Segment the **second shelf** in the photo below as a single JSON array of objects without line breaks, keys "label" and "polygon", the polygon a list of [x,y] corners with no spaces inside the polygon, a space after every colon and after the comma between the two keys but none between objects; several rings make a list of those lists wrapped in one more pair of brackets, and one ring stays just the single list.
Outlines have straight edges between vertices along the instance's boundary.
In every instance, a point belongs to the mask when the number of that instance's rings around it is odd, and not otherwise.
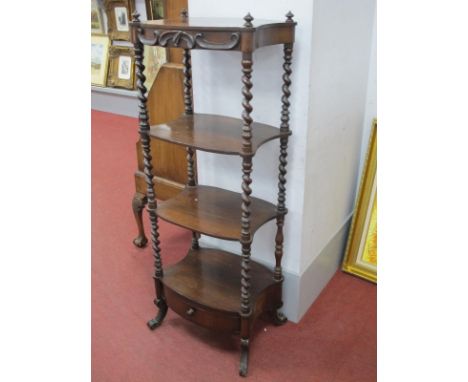
[{"label": "second shelf", "polygon": [[[194,231],[210,236],[228,240],[240,240],[241,234],[241,194],[215,187],[207,186],[196,186],[186,188],[174,198],[165,201],[158,204],[157,212],[158,216],[164,220]],[[250,207],[251,211],[250,222],[251,230],[252,234],[265,223],[273,219],[277,216],[276,206],[258,198],[252,197]]]},{"label": "second shelf", "polygon": [[164,124],[156,125],[151,127],[150,135],[161,140],[206,151],[233,155],[254,154],[259,147],[265,143],[271,140],[290,135],[290,132],[282,132],[278,128],[268,125],[256,122],[252,123],[252,148],[250,152],[243,151],[242,146],[242,129],[243,121],[237,118],[227,117],[219,115],[203,114],[194,114],[192,115],[184,115],[173,121]]}]

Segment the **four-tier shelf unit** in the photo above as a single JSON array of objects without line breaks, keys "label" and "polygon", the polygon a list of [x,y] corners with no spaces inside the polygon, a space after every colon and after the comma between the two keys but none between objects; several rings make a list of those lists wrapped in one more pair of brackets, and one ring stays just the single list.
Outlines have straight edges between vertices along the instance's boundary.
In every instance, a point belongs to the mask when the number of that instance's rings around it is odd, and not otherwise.
[{"label": "four-tier shelf unit", "polygon": [[[287,13],[285,22],[254,20],[249,13],[243,19],[189,18],[186,11],[182,11],[180,20],[140,21],[138,13],[134,13],[131,25],[133,42],[135,47],[137,85],[139,102],[139,132],[142,145],[151,231],[156,297],[154,301],[158,309],[157,316],[147,323],[151,330],[162,324],[169,307],[184,318],[209,329],[239,333],[241,354],[239,373],[244,377],[247,373],[250,341],[254,320],[261,315],[269,315],[275,324],[281,325],[287,320],[279,310],[282,306],[282,287],[283,225],[287,211],[285,204],[286,163],[288,139],[291,133],[289,126],[289,108],[291,64],[295,29],[292,12]],[[241,52],[243,111],[240,119],[216,115],[194,113],[192,94],[191,49]],[[143,59],[144,45],[183,48],[185,113],[176,120],[149,127]],[[282,106],[280,112],[280,128],[254,122],[251,116],[253,53],[255,49],[281,43],[284,51],[282,97]],[[185,189],[174,198],[158,203],[154,190],[151,150],[151,137],[185,146],[187,151],[188,181]],[[197,184],[194,166],[195,149],[227,155],[239,155],[242,159],[241,194],[219,188]],[[280,143],[278,197],[276,205],[251,196],[252,159],[260,145],[277,138]],[[192,231],[192,243],[186,257],[177,264],[163,268],[158,227],[159,218]],[[259,227],[276,218],[277,230],[275,241],[275,266],[273,271],[250,259],[253,236]],[[240,241],[242,254],[238,256],[218,249],[202,248],[198,242],[201,234],[227,240]]]}]

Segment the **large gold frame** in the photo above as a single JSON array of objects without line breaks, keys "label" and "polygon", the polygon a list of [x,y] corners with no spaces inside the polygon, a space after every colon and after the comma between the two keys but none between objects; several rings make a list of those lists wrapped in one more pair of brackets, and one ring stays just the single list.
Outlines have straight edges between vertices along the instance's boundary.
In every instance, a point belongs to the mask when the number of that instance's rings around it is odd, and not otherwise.
[{"label": "large gold frame", "polygon": [[[135,56],[134,49],[130,47],[124,46],[111,46],[109,50],[109,67],[107,81],[107,87],[117,87],[129,89],[133,90],[135,82]],[[131,57],[130,79],[121,79],[118,77],[119,69],[119,56],[127,56]]]},{"label": "large gold frame", "polygon": [[95,42],[96,43],[102,43],[104,46],[102,61],[102,67],[99,73],[94,73],[91,67],[91,84],[97,86],[106,86],[108,70],[109,60],[109,51],[110,41],[107,35],[91,35],[91,43]]},{"label": "large gold frame", "polygon": [[375,283],[377,282],[377,269],[368,266],[364,266],[360,259],[363,240],[367,240],[368,228],[368,221],[373,205],[374,198],[377,198],[377,179],[376,175],[377,169],[377,121],[375,118],[373,122],[369,145],[363,172],[360,183],[359,191],[349,235],[342,268],[345,272],[353,274]]}]

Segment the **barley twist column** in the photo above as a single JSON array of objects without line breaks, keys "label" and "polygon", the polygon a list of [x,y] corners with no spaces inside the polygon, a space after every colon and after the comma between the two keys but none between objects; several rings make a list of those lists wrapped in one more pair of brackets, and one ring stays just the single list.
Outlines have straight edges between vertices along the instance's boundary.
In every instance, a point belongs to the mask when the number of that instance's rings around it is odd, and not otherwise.
[{"label": "barley twist column", "polygon": [[189,49],[184,49],[183,57],[184,89],[184,96],[185,114],[193,114],[193,107],[192,88],[191,53]]},{"label": "barley twist column", "polygon": [[[274,280],[279,282],[283,280],[281,264],[283,253],[283,231],[284,219],[286,212],[285,202],[286,198],[286,173],[287,157],[288,135],[280,138],[279,173],[277,212],[277,232],[275,240],[275,259],[276,261],[274,275]],[[280,129],[282,132],[289,133],[289,109],[290,105],[289,98],[291,94],[289,88],[291,84],[290,76],[292,72],[291,68],[292,54],[292,44],[284,44],[284,61],[283,65],[284,75],[283,73],[281,122]]]},{"label": "barley twist column", "polygon": [[[185,115],[193,115],[193,102],[192,83],[191,60],[191,54],[189,49],[184,49],[183,58],[184,88],[184,95]],[[192,187],[196,186],[194,163],[195,150],[191,147],[187,147],[187,186]],[[197,232],[192,232],[192,249],[198,249],[199,247],[198,239],[199,235]]]},{"label": "barley twist column", "polygon": [[250,258],[252,237],[250,228],[251,202],[250,196],[252,191],[250,186],[251,182],[252,162],[252,147],[251,143],[252,135],[252,130],[251,125],[253,121],[250,115],[253,109],[250,103],[253,96],[251,92],[252,84],[251,78],[252,72],[252,64],[251,53],[244,53],[242,63],[242,80],[243,86],[242,90],[243,100],[242,104],[243,108],[242,117],[243,122],[242,135],[242,149],[245,154],[243,156],[242,168],[243,172],[242,179],[241,232],[242,255],[241,268],[241,314],[247,316],[251,314],[250,297],[250,276],[249,274],[250,268],[249,264]]},{"label": "barley twist column", "polygon": [[[147,98],[146,96],[147,90],[144,84],[145,80],[143,60],[143,45],[139,39],[138,34],[142,33],[142,29],[137,25],[134,41],[136,74],[137,81],[139,116],[139,131],[143,154],[144,164],[144,171],[147,188],[147,197],[148,201],[147,208],[151,224],[151,232],[152,248],[154,260],[154,275],[156,291],[156,298],[155,303],[160,309],[158,316],[154,319],[148,322],[151,330],[160,325],[167,311],[167,306],[163,298],[161,281],[163,274],[159,236],[158,219],[156,213],[157,203],[154,190],[153,175],[153,168],[152,163],[149,119],[147,108]],[[135,11],[132,22],[139,23],[139,14]]]},{"label": "barley twist column", "polygon": [[[251,230],[251,192],[252,152],[252,119],[250,115],[253,109],[250,103],[252,96],[251,90],[252,86],[251,75],[252,77],[252,52],[242,54],[242,80],[243,86],[242,90],[243,100],[242,104],[243,108],[242,117],[243,124],[242,131],[242,169],[243,173],[242,177],[241,232],[241,244],[242,248],[241,263],[241,307],[240,311],[241,319],[241,356],[239,374],[244,377],[247,374],[248,364],[252,310],[250,298],[250,261],[252,237]],[[248,14],[245,19],[247,25],[253,18]]]}]

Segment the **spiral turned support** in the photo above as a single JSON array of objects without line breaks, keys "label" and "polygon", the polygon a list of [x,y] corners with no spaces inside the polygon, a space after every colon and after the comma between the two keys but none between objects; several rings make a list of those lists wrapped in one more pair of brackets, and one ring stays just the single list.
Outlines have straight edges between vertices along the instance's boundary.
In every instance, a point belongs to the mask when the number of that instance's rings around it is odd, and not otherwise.
[{"label": "spiral turned support", "polygon": [[[187,185],[188,187],[192,187],[196,186],[196,182],[194,166],[194,158],[195,152],[192,147],[188,147],[186,148],[187,152]],[[199,244],[198,240],[200,235],[196,232],[192,231],[192,243],[191,245],[192,249],[199,249]]]},{"label": "spiral turned support", "polygon": [[186,148],[187,152],[187,157],[186,155],[187,163],[187,185],[190,186],[195,186],[196,184],[195,178],[194,161],[194,156],[195,152],[194,152],[193,148],[189,147]]},{"label": "spiral turned support", "polygon": [[193,114],[193,103],[192,88],[191,53],[189,49],[184,49],[183,57],[183,61],[184,87],[184,96],[185,114]]},{"label": "spiral turned support", "polygon": [[242,104],[243,108],[242,117],[243,124],[242,131],[242,148],[244,152],[242,166],[243,170],[242,181],[241,228],[242,259],[241,262],[241,313],[246,316],[249,316],[251,312],[250,299],[250,276],[249,274],[250,268],[249,264],[250,258],[252,237],[250,228],[251,202],[250,196],[252,191],[250,186],[251,182],[252,162],[252,142],[252,128],[251,126],[253,121],[250,115],[253,109],[250,103],[252,96],[251,89],[253,85],[251,80],[252,72],[252,53],[244,53],[242,61],[242,80],[243,86],[242,90],[243,100]]},{"label": "spiral turned support", "polygon": [[[284,239],[283,234],[284,219],[286,212],[285,202],[286,198],[286,174],[287,156],[288,138],[287,136],[280,139],[279,172],[277,211],[277,232],[275,240],[275,263],[274,280],[278,282],[283,280],[281,264],[283,253],[283,243]],[[289,98],[291,93],[290,90],[291,81],[290,76],[292,72],[291,68],[292,54],[292,44],[284,44],[283,82],[282,89],[282,105],[280,130],[283,132],[289,132],[289,111],[290,105]]]},{"label": "spiral turned support", "polygon": [[243,99],[242,104],[243,108],[242,117],[243,124],[242,131],[242,173],[241,235],[241,244],[242,248],[241,263],[241,307],[240,311],[241,319],[241,355],[239,372],[241,376],[246,376],[248,368],[249,346],[251,326],[252,310],[250,298],[250,261],[252,237],[251,228],[251,196],[252,190],[250,186],[252,182],[251,176],[252,168],[252,119],[250,115],[253,109],[250,103],[253,96],[251,92],[252,84],[252,53],[243,53],[242,62],[242,91]]},{"label": "spiral turned support", "polygon": [[[143,155],[144,167],[144,171],[147,188],[147,197],[148,201],[147,208],[151,224],[151,233],[152,249],[154,260],[154,275],[156,291],[156,303],[160,310],[158,315],[155,319],[151,320],[148,324],[152,329],[160,324],[164,318],[167,307],[163,297],[161,280],[163,275],[159,234],[158,219],[156,213],[157,204],[154,190],[153,175],[153,168],[152,163],[149,119],[147,108],[147,98],[146,96],[147,90],[144,84],[145,80],[143,60],[143,45],[138,37],[134,39],[136,75],[137,81],[139,116],[139,131]],[[132,21],[137,24],[140,22],[138,13],[134,12]],[[142,33],[142,29],[137,25],[137,36]]]},{"label": "spiral turned support", "polygon": [[[184,49],[183,57],[184,91],[184,99],[185,115],[193,115],[193,99],[192,84],[191,57],[191,53],[189,49]],[[194,159],[195,151],[192,147],[187,147],[187,186],[191,187],[196,186],[195,174],[194,165]],[[199,235],[197,232],[192,232],[192,249],[198,249],[199,247],[198,239]]]},{"label": "spiral turned support", "polygon": [[250,208],[251,200],[250,196],[252,191],[250,185],[252,181],[251,179],[252,165],[252,157],[244,157],[243,162],[242,191],[241,220],[241,243],[242,247],[241,270],[241,313],[246,316],[251,315],[250,296],[250,261],[252,237],[250,230],[250,218],[251,212]]}]

